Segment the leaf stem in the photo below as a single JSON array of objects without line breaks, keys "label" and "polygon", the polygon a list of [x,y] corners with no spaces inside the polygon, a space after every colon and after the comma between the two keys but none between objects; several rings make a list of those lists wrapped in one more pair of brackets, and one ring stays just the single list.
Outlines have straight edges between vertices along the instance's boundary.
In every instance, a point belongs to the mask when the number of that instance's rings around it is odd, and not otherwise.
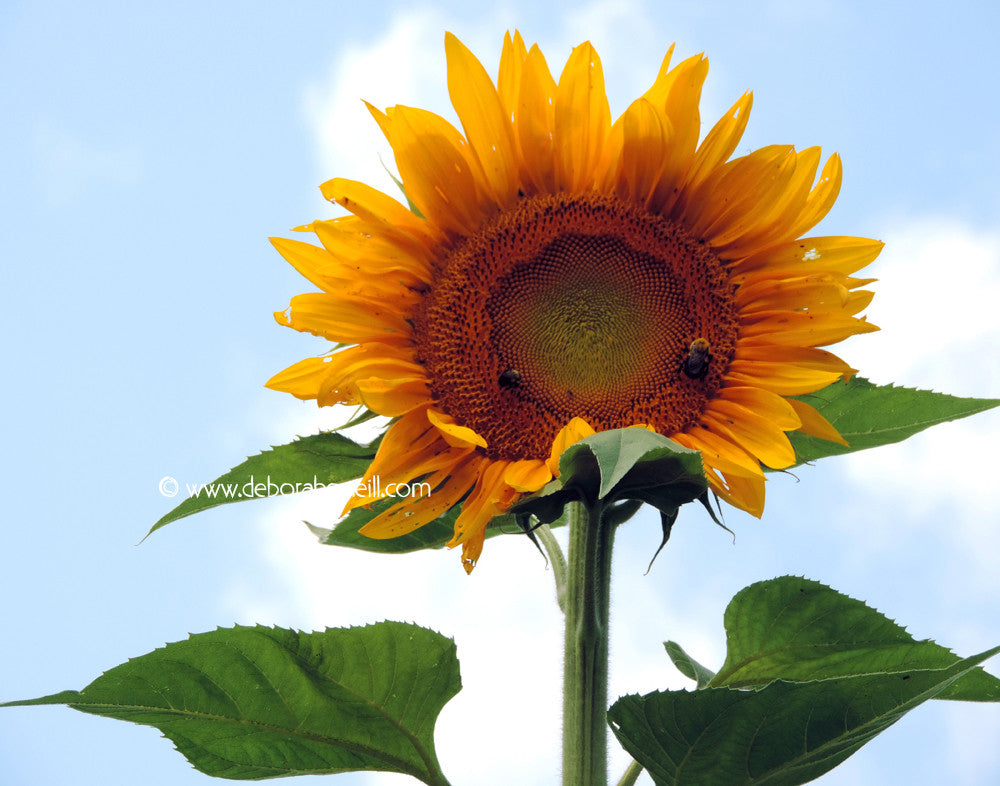
[{"label": "leaf stem", "polygon": [[547,524],[542,524],[534,532],[546,553],[552,566],[556,588],[556,597],[560,609],[565,613],[566,609],[567,563],[566,558],[558,542]]},{"label": "leaf stem", "polygon": [[614,524],[604,519],[602,503],[573,502],[568,505],[569,549],[566,589],[566,604],[564,672],[563,786],[607,786],[607,734],[608,648],[611,564]]},{"label": "leaf stem", "polygon": [[633,759],[617,784],[617,786],[634,786],[639,776],[643,770],[643,766]]}]

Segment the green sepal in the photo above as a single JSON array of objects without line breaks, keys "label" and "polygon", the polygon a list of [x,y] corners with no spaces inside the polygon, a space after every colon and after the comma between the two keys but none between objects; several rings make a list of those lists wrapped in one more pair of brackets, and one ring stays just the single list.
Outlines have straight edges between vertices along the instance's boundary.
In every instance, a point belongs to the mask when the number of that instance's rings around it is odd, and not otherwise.
[{"label": "green sepal", "polygon": [[812,781],[845,760],[863,745],[916,706],[935,697],[1000,650],[1000,646],[957,662],[947,668],[844,677],[805,683],[777,681],[755,691],[722,688],[654,693],[621,697],[608,712],[609,724],[621,744],[648,772],[657,786],[796,786]]},{"label": "green sepal", "polygon": [[317,487],[344,482],[362,477],[375,455],[382,436],[367,445],[360,444],[337,432],[324,432],[300,438],[288,444],[274,447],[248,459],[208,484],[200,484],[197,496],[189,496],[152,526],[147,535],[178,519],[221,505],[278,494],[283,489],[312,490]]},{"label": "green sepal", "polygon": [[605,510],[618,501],[631,500],[648,503],[664,513],[673,514],[680,506],[697,498],[707,490],[700,453],[686,448],[660,435],[641,428],[627,428],[600,432],[580,440],[563,451],[559,463],[560,475],[542,489],[513,506],[511,513],[530,513],[546,524],[558,519],[568,502],[580,500],[592,508],[599,503]]},{"label": "green sepal", "polygon": [[196,634],[129,661],[104,673],[81,691],[69,691],[0,706],[64,704],[80,711],[157,727],[200,772],[217,777],[252,780],[284,776],[370,770],[404,773],[435,786],[447,784],[438,764],[432,735],[441,708],[462,689],[454,641],[415,625],[387,621],[373,625],[308,633],[268,627],[237,627]]},{"label": "green sepal", "polygon": [[886,385],[878,386],[863,378],[856,377],[847,383],[836,382],[812,394],[795,397],[819,411],[848,442],[847,446],[796,432],[787,434],[796,453],[796,466],[817,459],[899,442],[931,426],[979,413],[1000,405],[1000,399],[962,398],[936,392]]},{"label": "green sepal", "polygon": [[343,431],[377,418],[381,416],[363,406],[359,406],[353,415],[343,424],[331,430],[334,431]]},{"label": "green sepal", "polygon": [[701,689],[707,687],[711,681],[715,677],[715,673],[695,660],[678,644],[672,641],[666,641],[664,646],[669,657],[678,670],[688,678],[696,682],[696,688]]}]

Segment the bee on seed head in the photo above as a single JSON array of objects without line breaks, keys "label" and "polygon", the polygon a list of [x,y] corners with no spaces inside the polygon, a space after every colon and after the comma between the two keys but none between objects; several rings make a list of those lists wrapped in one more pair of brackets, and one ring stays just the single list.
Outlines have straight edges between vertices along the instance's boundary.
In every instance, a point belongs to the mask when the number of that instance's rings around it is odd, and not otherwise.
[{"label": "bee on seed head", "polygon": [[698,337],[692,341],[682,364],[682,372],[691,379],[701,379],[706,375],[712,356],[710,352],[710,343],[706,338]]},{"label": "bee on seed head", "polygon": [[518,388],[522,381],[522,377],[519,371],[514,368],[508,368],[501,373],[498,382],[500,387],[504,389]]}]

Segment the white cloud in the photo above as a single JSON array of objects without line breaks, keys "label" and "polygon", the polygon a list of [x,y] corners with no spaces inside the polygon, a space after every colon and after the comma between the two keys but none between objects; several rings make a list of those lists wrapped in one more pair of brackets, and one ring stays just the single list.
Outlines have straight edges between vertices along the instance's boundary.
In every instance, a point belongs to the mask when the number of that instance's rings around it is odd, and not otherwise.
[{"label": "white cloud", "polygon": [[352,44],[341,50],[324,80],[307,86],[304,96],[305,113],[315,137],[322,180],[337,176],[361,180],[394,195],[398,192],[379,160],[379,154],[389,168],[395,170],[391,152],[362,99],[381,109],[396,104],[443,109],[448,107],[443,46],[444,21],[433,10],[407,11],[397,17],[383,36],[369,44]]},{"label": "white cloud", "polygon": [[852,341],[846,358],[873,381],[884,383],[890,381],[968,395],[995,395],[1000,386],[1000,357],[995,349],[1000,333],[997,305],[1000,300],[1000,233],[979,231],[956,220],[926,217],[888,226],[885,238],[886,247],[873,265],[859,274],[877,276],[876,297],[868,311],[871,319],[883,329],[879,333],[866,335]]},{"label": "white cloud", "polygon": [[[880,383],[891,382],[963,396],[997,396],[1000,392],[1000,359],[996,350],[1000,335],[996,305],[1000,300],[1000,236],[993,232],[979,232],[958,222],[931,218],[891,227],[886,234],[886,247],[870,274],[879,277],[869,315],[883,330],[858,338],[843,355],[865,375]],[[1000,536],[993,522],[1000,516],[1000,506],[984,481],[986,469],[994,466],[998,418],[994,412],[935,428],[907,442],[854,456],[846,466],[855,483],[892,494],[910,515],[943,510],[950,510],[949,521],[975,553],[986,554],[984,538],[1000,547]]]},{"label": "white cloud", "polygon": [[1000,739],[1000,716],[995,705],[987,704],[950,703],[947,709],[947,733],[948,757],[954,778],[951,782],[959,786],[975,786],[990,782],[1000,768],[1000,747],[985,741]]}]

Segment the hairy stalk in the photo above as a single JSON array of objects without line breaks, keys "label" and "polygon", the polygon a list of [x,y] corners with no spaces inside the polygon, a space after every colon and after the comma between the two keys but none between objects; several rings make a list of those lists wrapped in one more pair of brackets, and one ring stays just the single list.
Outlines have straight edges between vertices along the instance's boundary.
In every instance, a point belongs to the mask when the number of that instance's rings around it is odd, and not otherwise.
[{"label": "hairy stalk", "polygon": [[607,721],[609,605],[611,564],[614,524],[603,519],[603,505],[575,502],[568,505],[569,542],[565,604],[564,709],[563,745],[563,786],[607,786]]}]

